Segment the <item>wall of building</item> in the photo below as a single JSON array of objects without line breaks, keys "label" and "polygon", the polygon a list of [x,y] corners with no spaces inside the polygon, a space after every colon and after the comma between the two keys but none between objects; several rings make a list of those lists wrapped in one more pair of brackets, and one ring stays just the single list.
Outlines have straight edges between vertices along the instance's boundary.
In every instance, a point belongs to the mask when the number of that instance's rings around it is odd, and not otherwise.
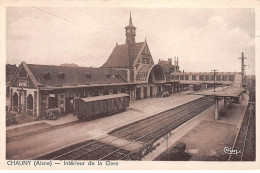
[{"label": "wall of building", "polygon": [[[187,73],[172,73],[171,76],[171,81],[180,81],[181,83],[191,81],[198,81],[206,83],[213,83],[214,81],[214,74],[209,72],[207,73],[189,73],[185,72]],[[225,85],[228,85],[233,84],[236,73],[230,72],[218,72],[215,77],[215,81],[216,81]]]},{"label": "wall of building", "polygon": [[[36,115],[37,109],[37,91],[36,89],[26,88],[11,87],[10,90],[10,109],[18,112],[19,113],[32,115]],[[33,109],[29,109],[27,108],[28,104],[28,96],[31,95],[33,99]],[[14,101],[13,97],[15,93],[16,94],[18,95],[18,105],[16,106],[14,106]]]}]

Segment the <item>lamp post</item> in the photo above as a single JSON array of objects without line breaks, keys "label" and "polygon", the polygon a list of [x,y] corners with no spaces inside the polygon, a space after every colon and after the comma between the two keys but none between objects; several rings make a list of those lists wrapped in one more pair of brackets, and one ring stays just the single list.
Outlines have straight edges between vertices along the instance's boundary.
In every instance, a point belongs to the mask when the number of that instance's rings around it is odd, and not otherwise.
[{"label": "lamp post", "polygon": [[216,85],[216,74],[218,70],[216,69],[210,71],[213,71],[214,75],[214,93],[216,90],[215,91]]},{"label": "lamp post", "polygon": [[245,72],[245,67],[244,60],[248,58],[246,56],[245,58],[243,51],[241,57],[238,57],[238,59],[241,59],[241,66],[242,80],[242,87],[243,87],[245,80],[244,82]]}]

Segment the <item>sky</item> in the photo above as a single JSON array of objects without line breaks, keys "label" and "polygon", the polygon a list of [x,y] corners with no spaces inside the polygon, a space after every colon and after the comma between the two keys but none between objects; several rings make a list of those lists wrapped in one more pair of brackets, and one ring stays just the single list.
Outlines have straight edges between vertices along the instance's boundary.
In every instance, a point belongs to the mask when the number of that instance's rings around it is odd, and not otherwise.
[{"label": "sky", "polygon": [[254,9],[245,9],[240,8],[234,9],[229,8],[223,9],[219,8],[209,9],[161,8],[81,8],[68,8],[34,7],[30,8],[26,7],[9,7],[6,13],[6,31],[7,63],[19,65],[23,61],[29,64],[59,65],[63,63],[74,63],[80,66],[91,67],[99,67],[104,64],[116,45],[125,43],[125,31],[124,27],[128,25],[130,10],[132,14],[133,24],[137,29],[136,34],[136,42],[142,42],[146,39],[151,53],[155,63],[160,59],[166,60],[169,58],[179,57],[179,61],[180,69],[189,72],[208,72],[214,69],[226,72],[239,72],[241,69],[241,61],[238,59],[244,51],[246,58],[246,74],[255,74],[255,13]]}]

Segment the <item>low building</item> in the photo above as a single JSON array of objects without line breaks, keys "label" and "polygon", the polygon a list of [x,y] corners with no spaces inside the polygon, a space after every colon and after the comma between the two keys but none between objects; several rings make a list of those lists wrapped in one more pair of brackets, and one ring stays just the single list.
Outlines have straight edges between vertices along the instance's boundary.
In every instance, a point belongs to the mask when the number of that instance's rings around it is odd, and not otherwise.
[{"label": "low building", "polygon": [[171,73],[171,81],[174,81],[179,82],[181,90],[188,90],[192,89],[193,90],[197,90],[205,88],[212,87],[215,85],[232,85],[234,84],[236,75],[242,73],[230,72],[217,72],[214,76],[214,73],[212,72],[174,72],[176,73]]}]

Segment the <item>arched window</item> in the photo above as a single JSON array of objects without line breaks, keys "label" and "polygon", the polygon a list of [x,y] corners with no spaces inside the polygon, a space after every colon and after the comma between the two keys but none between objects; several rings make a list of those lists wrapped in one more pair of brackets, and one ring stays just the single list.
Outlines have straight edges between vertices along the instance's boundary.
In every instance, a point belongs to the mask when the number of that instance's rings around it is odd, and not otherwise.
[{"label": "arched window", "polygon": [[126,93],[126,89],[124,88],[122,88],[121,91],[121,93]]},{"label": "arched window", "polygon": [[103,95],[109,95],[109,91],[108,90],[104,90],[103,93]]},{"label": "arched window", "polygon": [[118,92],[116,88],[114,89],[113,90],[113,94],[117,94]]},{"label": "arched window", "polygon": [[58,98],[56,94],[50,94],[49,101],[48,100],[48,105],[49,109],[56,108],[58,108]]},{"label": "arched window", "polygon": [[80,90],[80,98],[84,98],[85,94],[84,90]]},{"label": "arched window", "polygon": [[27,109],[28,109],[32,110],[33,108],[33,98],[31,94],[29,94],[27,98]]},{"label": "arched window", "polygon": [[18,106],[18,95],[19,94],[15,93],[13,95],[13,106]]},{"label": "arched window", "polygon": [[99,92],[95,90],[94,90],[92,94],[93,98],[95,96],[99,96]]}]

